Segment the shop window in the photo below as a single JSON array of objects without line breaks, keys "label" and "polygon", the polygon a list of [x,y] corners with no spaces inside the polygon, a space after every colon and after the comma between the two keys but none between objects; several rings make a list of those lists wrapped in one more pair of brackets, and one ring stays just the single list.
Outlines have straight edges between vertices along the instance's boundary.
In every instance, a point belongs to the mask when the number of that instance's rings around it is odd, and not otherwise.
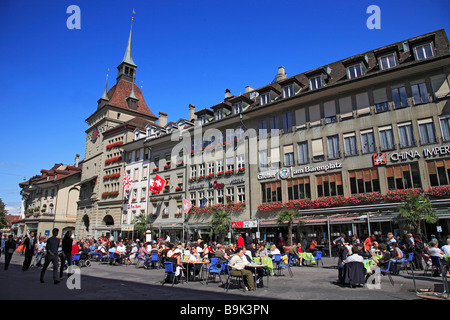
[{"label": "shop window", "polygon": [[329,196],[343,196],[342,173],[337,173],[335,174],[329,174],[317,176],[316,179],[317,191],[318,197]]},{"label": "shop window", "polygon": [[428,172],[430,180],[430,185],[433,186],[438,186],[447,185],[449,184],[450,170],[450,159],[445,159],[447,160],[443,160],[429,161],[427,162]]},{"label": "shop window", "polygon": [[389,190],[407,189],[414,188],[421,188],[422,186],[420,179],[420,175],[418,165],[416,162],[411,164],[397,165],[396,166],[386,167],[386,173],[388,185]]},{"label": "shop window", "polygon": [[377,169],[365,169],[361,170],[349,171],[349,178],[350,182],[351,194],[359,194],[375,192],[380,192],[380,185],[379,180],[378,173]]},{"label": "shop window", "polygon": [[267,202],[271,202],[282,201],[281,192],[281,184],[280,180],[275,182],[263,183],[261,184],[262,192],[262,201],[263,203]]},{"label": "shop window", "polygon": [[296,200],[300,199],[311,198],[310,179],[309,177],[303,177],[305,178],[300,178],[287,180],[288,192],[288,196],[289,200]]}]

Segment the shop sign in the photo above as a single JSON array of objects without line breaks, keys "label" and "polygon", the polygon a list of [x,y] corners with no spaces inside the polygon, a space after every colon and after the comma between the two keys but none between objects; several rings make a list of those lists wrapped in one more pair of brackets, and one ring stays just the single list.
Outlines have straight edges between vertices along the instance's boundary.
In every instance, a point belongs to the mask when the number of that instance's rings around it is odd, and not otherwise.
[{"label": "shop sign", "polygon": [[134,229],[134,225],[130,224],[122,224],[121,226],[121,230],[124,231],[133,231]]},{"label": "shop sign", "polygon": [[208,187],[210,188],[219,189],[223,189],[225,185],[223,184],[225,183],[218,183],[216,179],[212,184],[210,181]]},{"label": "shop sign", "polygon": [[256,228],[258,225],[258,221],[256,220],[252,220],[248,221],[232,221],[231,224],[231,228]]},{"label": "shop sign", "polygon": [[418,159],[422,157],[426,158],[439,156],[443,156],[449,154],[450,154],[450,146],[440,146],[442,147],[437,147],[429,149],[424,149],[421,154],[420,152],[416,150],[400,152],[397,152],[390,154],[390,160],[393,162],[411,160]]},{"label": "shop sign", "polygon": [[330,170],[342,169],[342,163],[338,162],[334,162],[336,163],[327,163],[329,164],[314,167],[308,166],[302,167],[304,168],[297,169],[293,171],[293,175],[315,172],[326,172]]},{"label": "shop sign", "polygon": [[195,190],[202,189],[204,188],[204,184],[199,184],[195,185],[191,185],[189,186],[189,190]]},{"label": "shop sign", "polygon": [[141,204],[128,204],[127,207],[128,209],[132,209],[141,208]]}]

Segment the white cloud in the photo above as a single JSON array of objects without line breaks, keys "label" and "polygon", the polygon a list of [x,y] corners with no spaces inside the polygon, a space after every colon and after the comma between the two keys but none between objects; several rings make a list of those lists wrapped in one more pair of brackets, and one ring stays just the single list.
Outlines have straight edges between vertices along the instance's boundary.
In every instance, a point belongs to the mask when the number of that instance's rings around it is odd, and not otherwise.
[{"label": "white cloud", "polygon": [[5,206],[6,211],[7,209],[8,214],[13,215],[19,215],[20,213],[20,207],[17,207]]}]

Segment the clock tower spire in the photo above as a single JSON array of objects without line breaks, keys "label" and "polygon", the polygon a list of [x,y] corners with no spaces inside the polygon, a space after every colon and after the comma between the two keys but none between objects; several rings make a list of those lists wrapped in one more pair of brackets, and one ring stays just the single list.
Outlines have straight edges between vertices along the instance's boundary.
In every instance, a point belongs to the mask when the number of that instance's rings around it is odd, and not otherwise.
[{"label": "clock tower spire", "polygon": [[122,61],[118,67],[117,66],[118,72],[117,81],[118,81],[122,78],[123,78],[131,82],[133,82],[134,76],[135,78],[135,73],[137,66],[134,62],[132,56],[132,29],[133,25],[134,17],[132,17],[130,30],[129,37],[125,53]]}]

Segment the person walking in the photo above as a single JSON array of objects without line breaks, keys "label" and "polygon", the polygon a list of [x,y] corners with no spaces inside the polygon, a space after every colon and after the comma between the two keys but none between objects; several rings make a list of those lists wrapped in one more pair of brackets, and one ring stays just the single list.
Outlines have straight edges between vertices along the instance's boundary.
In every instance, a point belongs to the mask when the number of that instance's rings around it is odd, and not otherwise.
[{"label": "person walking", "polygon": [[5,263],[4,270],[8,270],[8,269],[12,256],[16,249],[16,242],[11,234],[10,236],[9,234],[7,241],[5,241],[5,246],[4,250],[5,256]]},{"label": "person walking", "polygon": [[36,244],[36,238],[34,232],[31,232],[29,237],[28,237],[24,240],[25,256],[23,264],[22,271],[26,271],[28,270],[30,266],[35,252]]},{"label": "person walking", "polygon": [[58,238],[59,229],[55,228],[52,231],[52,236],[47,240],[46,249],[47,255],[46,253],[45,262],[40,274],[40,282],[44,284],[44,277],[48,266],[52,261],[53,269],[53,274],[54,284],[58,284],[60,282],[58,279],[58,270],[59,262],[58,249],[60,242],[60,238]]},{"label": "person walking", "polygon": [[72,248],[73,244],[72,233],[69,229],[65,234],[62,240],[62,254],[61,258],[60,275],[60,280],[64,279],[63,278],[63,273],[65,265],[65,261],[67,261],[67,265],[68,267],[72,265]]}]

